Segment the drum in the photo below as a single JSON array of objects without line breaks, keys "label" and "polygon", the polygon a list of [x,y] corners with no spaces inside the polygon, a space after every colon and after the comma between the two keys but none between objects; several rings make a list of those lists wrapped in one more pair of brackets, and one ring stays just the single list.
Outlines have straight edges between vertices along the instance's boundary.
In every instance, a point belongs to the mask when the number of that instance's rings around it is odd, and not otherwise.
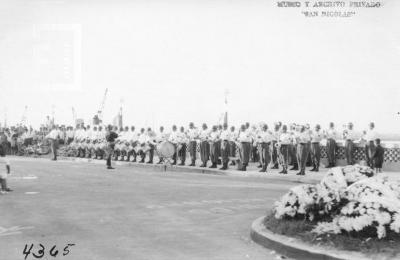
[{"label": "drum", "polygon": [[175,152],[175,148],[173,144],[171,142],[165,141],[157,145],[157,151],[160,157],[165,158],[172,158]]}]

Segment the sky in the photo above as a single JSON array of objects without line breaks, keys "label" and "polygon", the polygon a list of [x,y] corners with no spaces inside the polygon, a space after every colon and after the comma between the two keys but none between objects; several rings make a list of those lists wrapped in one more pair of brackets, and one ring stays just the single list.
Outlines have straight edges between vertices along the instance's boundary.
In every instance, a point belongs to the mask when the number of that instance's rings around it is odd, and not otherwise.
[{"label": "sky", "polygon": [[45,122],[46,116],[54,114],[56,123],[69,125],[73,123],[72,106],[76,109],[77,117],[89,122],[98,109],[107,87],[108,91],[104,109],[104,121],[110,123],[122,104],[125,125],[157,127],[161,125],[169,127],[173,124],[188,126],[188,122],[216,124],[224,110],[224,93],[228,91],[229,123],[237,125],[247,121],[253,123],[266,122],[271,124],[276,121],[321,124],[324,128],[331,120],[339,126],[353,121],[356,129],[365,129],[369,121],[374,121],[381,132],[400,132],[400,52],[400,2],[393,0],[382,1],[382,7],[377,9],[358,9],[352,18],[305,18],[299,9],[276,7],[276,1],[258,0],[183,1],[73,0],[0,0],[0,124],[4,123],[5,115],[8,124],[19,123],[27,106],[26,122],[36,127]]}]

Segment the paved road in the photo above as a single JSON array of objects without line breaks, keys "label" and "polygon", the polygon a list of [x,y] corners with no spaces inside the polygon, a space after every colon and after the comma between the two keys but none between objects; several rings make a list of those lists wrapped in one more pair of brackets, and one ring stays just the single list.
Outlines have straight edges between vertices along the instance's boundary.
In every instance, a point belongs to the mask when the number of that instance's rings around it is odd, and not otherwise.
[{"label": "paved road", "polygon": [[[45,256],[41,259],[80,259],[84,260],[97,259],[105,260],[116,259],[219,259],[229,260],[240,259],[279,259],[278,255],[251,242],[249,232],[251,222],[271,208],[273,201],[287,191],[295,183],[253,177],[243,178],[203,174],[187,173],[157,172],[120,165],[115,171],[106,171],[103,165],[67,162],[19,161],[12,166],[13,174],[9,180],[9,185],[16,191],[0,197],[0,260],[24,259],[23,251],[25,244],[35,243],[32,252],[38,254],[39,242],[45,246]],[[68,243],[74,243],[68,255],[64,256],[60,252],[56,258],[49,256],[49,251],[54,244],[61,252]],[[30,254],[26,259],[36,259]]]}]

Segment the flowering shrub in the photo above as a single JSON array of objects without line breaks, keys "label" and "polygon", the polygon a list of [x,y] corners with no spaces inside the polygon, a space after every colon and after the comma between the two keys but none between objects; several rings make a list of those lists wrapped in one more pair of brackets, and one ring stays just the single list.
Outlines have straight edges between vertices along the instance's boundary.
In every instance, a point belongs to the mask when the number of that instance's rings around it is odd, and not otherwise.
[{"label": "flowering shrub", "polygon": [[388,181],[386,178],[378,177],[373,177],[373,170],[367,167],[356,165],[355,166],[337,167],[331,169],[318,185],[301,185],[293,188],[278,201],[274,204],[274,214],[276,219],[291,219],[308,218],[309,220],[320,221],[312,231],[319,234],[331,233],[338,234],[342,232],[355,232],[359,234],[362,232],[373,231],[379,239],[386,236],[388,232],[393,232],[400,233],[400,183]]},{"label": "flowering shrub", "polygon": [[398,233],[400,232],[400,185],[396,182],[389,182],[386,178],[375,177],[356,182],[347,188],[345,194],[345,198],[348,202],[341,209],[338,215],[335,216],[331,222],[322,222],[312,231],[319,234],[328,233],[332,233],[337,234],[343,231],[350,232],[361,232],[370,229],[374,230],[378,238],[384,238],[389,230]]},{"label": "flowering shrub", "polygon": [[316,220],[323,219],[330,216],[333,212],[338,210],[342,202],[341,200],[348,185],[356,181],[367,178],[373,175],[373,172],[370,168],[357,165],[354,166],[338,167],[331,169],[318,185],[301,185],[293,188],[278,201],[275,204],[275,217],[279,219],[284,218],[307,218],[311,220]]},{"label": "flowering shrub", "polygon": [[302,185],[291,188],[289,192],[282,197],[280,201],[275,202],[275,217],[279,219],[284,217],[297,218],[303,218],[304,216],[308,216],[312,207],[316,203],[317,195],[317,190],[315,185],[310,185]]}]

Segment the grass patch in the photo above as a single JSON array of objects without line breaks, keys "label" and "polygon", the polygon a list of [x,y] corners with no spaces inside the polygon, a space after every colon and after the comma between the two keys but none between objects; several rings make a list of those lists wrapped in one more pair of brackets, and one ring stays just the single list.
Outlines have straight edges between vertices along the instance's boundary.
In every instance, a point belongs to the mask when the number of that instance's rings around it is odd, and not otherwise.
[{"label": "grass patch", "polygon": [[396,233],[390,233],[386,238],[380,239],[367,236],[373,232],[368,231],[368,230],[361,234],[350,233],[318,235],[310,231],[315,227],[317,223],[306,220],[291,220],[285,219],[277,220],[271,212],[264,220],[264,225],[273,232],[279,234],[300,239],[311,244],[331,247],[342,250],[356,251],[367,255],[384,254],[383,259],[387,257],[390,259],[400,259],[400,235]]}]

